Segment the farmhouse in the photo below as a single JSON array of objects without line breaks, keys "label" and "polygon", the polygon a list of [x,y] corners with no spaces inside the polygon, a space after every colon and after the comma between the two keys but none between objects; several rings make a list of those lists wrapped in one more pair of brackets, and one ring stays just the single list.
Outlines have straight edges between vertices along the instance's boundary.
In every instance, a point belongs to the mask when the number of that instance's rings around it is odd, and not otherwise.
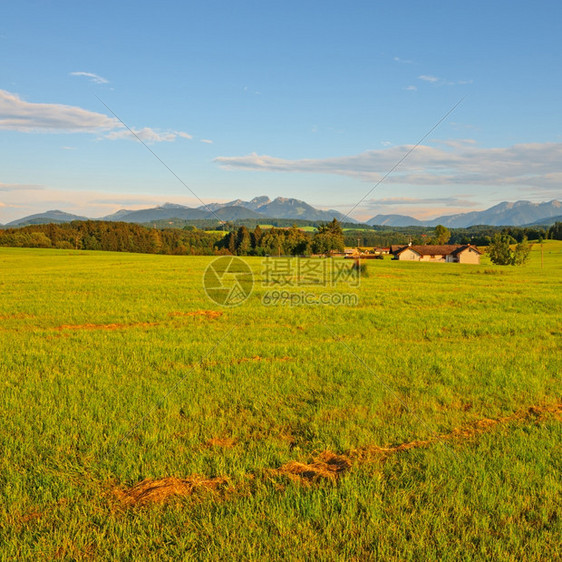
[{"label": "farmhouse", "polygon": [[393,259],[409,261],[450,262],[455,263],[460,263],[479,264],[481,253],[475,246],[469,245],[418,245],[396,246],[391,246],[391,252]]}]

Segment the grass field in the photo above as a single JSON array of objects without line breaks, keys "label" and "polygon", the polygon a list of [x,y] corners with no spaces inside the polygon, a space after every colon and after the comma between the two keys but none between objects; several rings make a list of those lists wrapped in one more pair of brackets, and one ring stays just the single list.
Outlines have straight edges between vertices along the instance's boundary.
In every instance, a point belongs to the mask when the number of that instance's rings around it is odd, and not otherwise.
[{"label": "grass field", "polygon": [[[358,306],[263,306],[260,258],[247,258],[256,274],[256,287],[250,299],[237,308],[222,308],[207,299],[200,280],[212,258],[0,248],[0,558],[23,560],[307,559],[540,560],[562,558],[560,376],[562,242],[548,241],[544,247],[544,268],[536,245],[529,264],[521,268],[381,261],[369,262],[369,277],[361,281]],[[316,292],[344,290],[315,288]]]}]

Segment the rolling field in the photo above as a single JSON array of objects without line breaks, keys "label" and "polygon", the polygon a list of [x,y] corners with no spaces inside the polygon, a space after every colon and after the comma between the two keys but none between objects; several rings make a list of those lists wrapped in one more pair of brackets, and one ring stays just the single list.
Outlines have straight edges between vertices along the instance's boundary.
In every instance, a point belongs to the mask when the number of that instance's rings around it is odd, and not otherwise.
[{"label": "rolling field", "polygon": [[312,559],[537,560],[562,558],[561,344],[562,242],[549,241],[544,244],[544,268],[536,245],[529,264],[520,268],[370,260],[360,287],[298,288],[316,293],[341,292],[358,294],[358,306],[263,305],[262,258],[245,258],[255,272],[255,290],[245,304],[225,309],[208,300],[202,286],[203,272],[213,258],[0,248],[0,560]]}]

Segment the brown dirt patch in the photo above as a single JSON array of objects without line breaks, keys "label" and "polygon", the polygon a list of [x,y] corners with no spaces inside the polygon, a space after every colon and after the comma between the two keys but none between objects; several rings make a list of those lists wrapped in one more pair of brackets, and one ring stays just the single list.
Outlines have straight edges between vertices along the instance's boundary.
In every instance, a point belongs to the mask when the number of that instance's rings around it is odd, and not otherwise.
[{"label": "brown dirt patch", "polygon": [[508,416],[494,419],[488,418],[480,419],[459,428],[454,428],[451,432],[433,437],[427,440],[417,440],[387,447],[369,446],[349,452],[349,456],[360,461],[365,461],[374,456],[384,457],[394,453],[417,448],[427,447],[440,441],[452,441],[471,438],[488,431],[499,425],[504,425],[514,421],[530,419],[538,420],[552,414],[559,418],[562,414],[562,404],[548,406],[536,406],[523,410],[518,411]]},{"label": "brown dirt patch", "polygon": [[225,448],[233,448],[236,443],[235,439],[229,438],[211,438],[205,443],[206,447],[210,448],[214,447]]},{"label": "brown dirt patch", "polygon": [[0,320],[22,319],[30,319],[35,318],[35,315],[23,313],[15,313],[11,314],[0,314]]},{"label": "brown dirt patch", "polygon": [[190,496],[198,492],[216,492],[227,485],[228,481],[226,478],[220,478],[206,479],[196,476],[185,478],[170,477],[159,479],[146,479],[127,489],[118,489],[114,491],[115,496],[119,499],[122,504],[128,507],[138,505],[144,505],[150,503],[163,503],[175,497],[181,497]]},{"label": "brown dirt patch", "polygon": [[484,418],[476,421],[466,426],[459,428],[455,428],[451,433],[441,436],[441,439],[468,438],[486,431],[500,424],[506,424],[513,421],[529,419],[541,419],[550,414],[559,417],[562,415],[562,404],[548,406],[532,406],[527,409],[518,411],[508,416],[493,419],[489,418]]},{"label": "brown dirt patch", "polygon": [[237,359],[233,359],[230,364],[240,364],[246,362],[259,362],[263,361],[276,362],[283,362],[292,360],[292,358],[288,356],[268,358],[265,358],[258,355],[252,357],[245,357]]},{"label": "brown dirt patch", "polygon": [[211,310],[198,310],[196,311],[183,312],[181,311],[176,311],[169,313],[169,317],[197,317],[218,318],[223,315],[223,311]]},{"label": "brown dirt patch", "polygon": [[40,519],[43,515],[44,514],[36,510],[33,510],[28,512],[23,516],[21,517],[20,522],[24,524],[30,523]]},{"label": "brown dirt patch", "polygon": [[[282,476],[299,483],[307,485],[324,481],[335,482],[340,476],[349,471],[354,463],[365,463],[375,461],[383,461],[390,455],[417,448],[427,447],[438,442],[453,441],[470,438],[488,431],[499,425],[503,425],[516,421],[537,421],[553,415],[559,418],[562,414],[562,404],[547,406],[534,406],[497,419],[483,418],[460,428],[456,428],[447,434],[438,435],[426,440],[416,440],[386,447],[370,446],[350,451],[347,455],[341,455],[328,451],[324,451],[307,463],[296,461],[289,462],[276,469],[265,470],[263,474],[275,477]],[[207,480],[197,475],[185,478],[169,477],[161,479],[145,479],[129,489],[120,488],[113,490],[114,494],[123,506],[128,507],[153,503],[163,503],[176,497],[189,496],[202,492],[218,494],[228,485],[229,479],[222,477]],[[234,440],[227,438],[211,438],[205,445],[209,447],[230,447],[234,445]],[[250,479],[258,475],[259,471],[245,476]],[[285,487],[275,484],[276,488],[282,491]]]},{"label": "brown dirt patch", "polygon": [[121,324],[123,323],[97,324],[90,323],[75,325],[70,325],[64,324],[54,328],[55,329],[60,331],[65,330],[110,330],[108,331],[140,327],[152,327],[158,325],[158,322],[137,322],[139,323]]},{"label": "brown dirt patch", "polygon": [[283,465],[279,468],[273,471],[274,474],[284,475],[294,480],[305,482],[314,482],[320,480],[334,480],[340,475],[351,468],[351,462],[349,458],[345,456],[335,454],[329,451],[325,451],[308,464],[295,461],[292,461]]}]

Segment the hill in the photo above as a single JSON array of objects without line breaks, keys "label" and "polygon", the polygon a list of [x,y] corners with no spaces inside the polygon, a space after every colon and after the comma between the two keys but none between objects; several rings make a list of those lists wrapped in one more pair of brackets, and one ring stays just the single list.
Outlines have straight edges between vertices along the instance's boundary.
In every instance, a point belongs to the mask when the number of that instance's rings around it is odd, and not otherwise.
[{"label": "hill", "polygon": [[562,222],[562,215],[558,215],[549,218],[541,219],[532,223],[525,225],[530,227],[533,226],[540,226],[549,227],[553,225],[557,222]]},{"label": "hill", "polygon": [[64,223],[71,222],[75,220],[89,220],[85,217],[76,215],[57,210],[51,210],[45,212],[32,215],[15,220],[4,225],[6,227],[23,226],[28,225],[50,223]]}]

